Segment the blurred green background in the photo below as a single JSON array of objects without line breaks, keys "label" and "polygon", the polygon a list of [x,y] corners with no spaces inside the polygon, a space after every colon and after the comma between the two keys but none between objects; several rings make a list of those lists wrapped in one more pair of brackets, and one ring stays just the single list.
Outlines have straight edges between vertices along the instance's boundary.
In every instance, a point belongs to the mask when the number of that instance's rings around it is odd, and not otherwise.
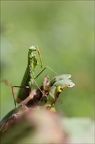
[{"label": "blurred green background", "polygon": [[[61,94],[59,99],[56,105],[56,108],[65,115],[69,117],[77,116],[80,117],[89,117],[93,118],[94,116],[94,71],[94,1],[1,1],[1,76],[0,80],[6,79],[10,81],[14,85],[20,85],[26,67],[27,61],[27,55],[29,46],[34,45],[38,45],[41,51],[43,61],[43,65],[46,66],[46,65],[50,67],[60,74],[65,73],[70,73],[72,76],[72,80],[76,85],[73,89],[68,89]],[[1,83],[0,101],[1,105],[1,118],[14,107],[12,95],[11,88],[3,83]],[[44,75],[49,74],[50,78],[51,78],[55,75],[47,69],[37,80],[38,84],[42,82]],[[41,70],[38,68],[36,72],[37,73]]]}]

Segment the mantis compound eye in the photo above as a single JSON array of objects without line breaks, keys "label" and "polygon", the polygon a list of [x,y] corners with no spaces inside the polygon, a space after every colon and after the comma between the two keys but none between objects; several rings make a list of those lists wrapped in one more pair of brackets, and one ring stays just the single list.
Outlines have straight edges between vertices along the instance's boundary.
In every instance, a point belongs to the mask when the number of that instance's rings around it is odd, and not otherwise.
[{"label": "mantis compound eye", "polygon": [[62,86],[58,86],[57,89],[57,91],[61,93],[63,89],[63,87]]}]

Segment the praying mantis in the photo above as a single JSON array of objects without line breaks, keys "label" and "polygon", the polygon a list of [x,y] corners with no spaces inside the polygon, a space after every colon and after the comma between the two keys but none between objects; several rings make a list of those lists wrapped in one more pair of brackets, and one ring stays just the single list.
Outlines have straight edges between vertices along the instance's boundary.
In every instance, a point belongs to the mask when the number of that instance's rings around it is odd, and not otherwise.
[{"label": "praying mantis", "polygon": [[[36,88],[35,87],[35,86],[39,89],[37,90],[41,93],[38,95],[41,95],[39,100],[38,104],[53,104],[55,103],[57,99],[59,94],[68,87],[72,87],[76,85],[70,80],[71,76],[70,74],[62,74],[58,75],[57,74],[54,70],[47,66],[42,69],[37,75],[36,77],[35,74],[35,70],[38,65],[42,68],[42,60],[40,51],[38,47],[39,46],[30,46],[28,50],[28,61],[24,76],[23,77],[22,81],[20,86],[10,86],[12,87],[12,91],[15,107],[16,109],[16,103],[22,103],[26,104],[27,102],[28,101],[33,98],[35,94],[34,95],[32,91]],[[39,87],[35,79],[47,68],[54,72],[56,75],[52,80],[49,80],[49,78],[45,77],[46,81],[41,87]],[[15,98],[14,89],[14,87],[18,87],[20,88],[17,95],[17,98]],[[31,92],[32,92],[33,97],[30,96],[30,99],[29,96]],[[36,54],[37,52],[37,56]],[[24,103],[23,101],[24,99]],[[44,88],[41,88],[42,87]]]},{"label": "praying mantis", "polygon": [[[63,74],[55,76],[51,81],[47,78],[47,83],[46,81],[44,85],[43,83],[44,88],[41,89],[37,84],[35,80],[46,68],[48,68],[56,74],[57,74],[56,72],[49,67],[46,66],[46,67],[41,70],[39,74],[35,77],[35,69],[39,64],[42,69],[42,63],[41,54],[39,49],[38,46],[32,46],[29,48],[28,55],[28,62],[27,66],[23,79],[21,83],[21,86],[12,86],[12,90],[14,98],[15,99],[14,93],[13,91],[13,87],[19,87],[21,88],[18,93],[17,98],[15,103],[15,101],[14,99],[15,105],[16,106],[16,102],[20,103],[22,101],[26,99],[26,97],[29,101],[29,98],[27,98],[29,95],[33,90],[35,85],[36,87],[37,85],[38,90],[42,93],[42,96],[39,103],[37,104],[42,103],[42,102],[45,97],[45,101],[46,105],[48,103],[54,104],[57,99],[58,95],[66,88],[69,87],[73,87],[75,85],[69,78],[72,76],[69,74]],[[38,56],[38,60],[36,54],[33,53],[36,52],[37,52]]]},{"label": "praying mantis", "polygon": [[[70,80],[71,76],[70,74],[57,74],[54,70],[47,66],[45,67],[35,76],[35,70],[38,65],[42,68],[42,60],[40,51],[38,47],[39,46],[31,46],[28,51],[28,61],[24,76],[23,77],[22,81],[20,86],[11,86],[12,88],[12,92],[14,100],[15,105],[15,109],[12,110],[2,121],[7,119],[6,118],[14,113],[14,111],[16,108],[16,103],[18,103],[22,105],[27,105],[29,103],[31,106],[33,102],[34,104],[35,102],[36,106],[43,106],[50,109],[53,107],[57,100],[59,95],[63,91],[67,88],[69,87],[71,88],[75,86],[75,84]],[[35,79],[46,69],[47,68],[54,72],[55,73],[55,77],[50,80],[48,76],[45,76],[43,82],[41,86],[38,86]],[[14,89],[14,87],[18,87],[20,88],[17,95],[17,98],[15,98]],[[38,57],[36,56],[38,55]],[[37,55],[36,54],[37,52]]]},{"label": "praying mantis", "polygon": [[[27,98],[28,100],[30,99],[28,98],[26,97],[28,97],[33,90],[35,85],[41,93],[41,98],[39,103],[38,104],[48,103],[48,104],[52,103],[52,105],[56,101],[58,96],[62,91],[68,87],[72,87],[76,85],[69,79],[72,76],[69,74],[63,74],[55,76],[50,82],[49,78],[45,78],[48,80],[43,85],[43,89],[40,88],[36,82],[36,80],[35,79],[47,68],[54,72],[56,74],[57,74],[54,70],[47,66],[43,68],[38,74],[39,75],[35,76],[35,69],[37,66],[38,65],[42,68],[42,60],[40,51],[38,47],[39,46],[31,46],[30,48],[29,46],[28,53],[28,61],[26,69],[20,86],[12,86],[12,92],[14,100],[15,107],[16,109],[16,103],[20,103]],[[15,98],[14,89],[14,87],[18,87],[20,88],[17,95],[17,98]],[[26,101],[23,102],[26,103],[27,99]],[[38,57],[36,56],[38,55]],[[29,98],[31,99],[33,98]],[[37,52],[37,55],[36,54]]]},{"label": "praying mantis", "polygon": [[[41,99],[40,97],[38,104],[45,104],[43,105],[51,104],[51,105],[55,103],[57,99],[59,94],[68,87],[72,87],[76,85],[70,80],[71,76],[70,74],[63,74],[59,75],[58,76],[56,72],[49,67],[46,66],[46,67],[41,70],[39,74],[35,77],[34,75],[35,71],[35,67],[36,69],[37,65],[40,65],[42,69],[42,63],[41,54],[39,49],[36,45],[36,48],[35,46],[31,46],[29,49],[28,54],[28,62],[27,66],[23,79],[21,83],[21,86],[12,86],[12,93],[13,91],[13,87],[19,87],[21,88],[18,93],[16,101],[14,99],[15,103],[15,107],[16,106],[16,102],[19,103],[24,100],[24,102],[21,102],[25,104],[26,104],[28,99],[28,101],[34,97],[30,98],[32,97],[29,98],[29,94],[33,91],[34,87],[32,86],[37,86],[38,90],[42,93],[38,95],[41,95]],[[50,82],[49,78],[44,77],[47,79],[47,83],[46,81],[44,85],[43,83],[43,88],[41,89],[37,84],[35,80],[46,68],[48,68],[55,73],[57,76],[55,76]],[[38,58],[37,60],[37,56],[33,53],[36,52],[37,52],[39,60]],[[13,92],[13,95],[15,98],[14,94]]]},{"label": "praying mantis", "polygon": [[[24,75],[20,86],[12,86],[12,92],[14,100],[15,106],[16,108],[16,102],[19,103],[25,99],[25,98],[29,96],[30,93],[33,89],[33,87],[37,86],[40,91],[41,92],[42,92],[40,88],[37,84],[35,80],[43,71],[47,68],[54,72],[56,74],[57,74],[54,70],[47,66],[43,68],[38,74],[39,75],[35,76],[35,69],[37,66],[38,65],[42,68],[42,63],[41,54],[39,49],[38,46],[32,46],[29,48],[28,55],[28,61],[25,73]],[[22,89],[19,89],[16,100],[15,97],[13,89],[14,87],[18,87]],[[37,52],[37,55],[33,53],[36,52]],[[38,54],[38,59],[37,57]]]}]

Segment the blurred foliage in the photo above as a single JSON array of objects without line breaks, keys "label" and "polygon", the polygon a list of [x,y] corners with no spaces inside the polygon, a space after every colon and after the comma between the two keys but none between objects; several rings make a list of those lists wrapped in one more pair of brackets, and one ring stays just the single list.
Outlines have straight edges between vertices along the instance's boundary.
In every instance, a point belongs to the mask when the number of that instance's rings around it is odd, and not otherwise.
[{"label": "blurred foliage", "polygon": [[[42,54],[43,62],[44,67],[47,65],[52,68],[57,72],[62,74],[63,73],[71,73],[73,82],[77,85],[73,89],[67,90],[61,94],[59,100],[56,105],[56,108],[67,116],[81,116],[94,117],[94,106],[93,102],[94,98],[94,1],[1,1],[1,79],[6,79],[12,82],[13,85],[20,85],[26,66],[27,62],[27,54],[29,46],[34,45],[39,45]],[[6,86],[2,82],[1,87],[1,118],[10,110],[14,107],[14,105],[12,97],[11,88]],[[40,75],[36,82],[40,83],[43,79],[44,75],[49,74],[51,79],[55,75],[47,69],[44,74]],[[38,68],[36,72],[37,73],[41,70]]]},{"label": "blurred foliage", "polygon": [[[23,143],[24,144],[28,143],[35,144],[41,144],[39,143],[46,144],[60,144],[58,143],[67,144],[74,144],[72,143],[79,144],[77,143],[84,144],[94,144],[94,131],[95,121],[94,121],[89,118],[69,118],[63,117],[58,114],[54,112],[52,112],[41,107],[36,107],[33,109],[34,108],[30,109],[26,108],[28,110],[22,109],[25,110],[21,117],[16,113],[13,117],[13,115],[6,121],[0,129],[1,143],[4,144],[8,143],[12,144],[14,140],[14,144],[19,144]],[[2,128],[2,132],[1,130]]]}]

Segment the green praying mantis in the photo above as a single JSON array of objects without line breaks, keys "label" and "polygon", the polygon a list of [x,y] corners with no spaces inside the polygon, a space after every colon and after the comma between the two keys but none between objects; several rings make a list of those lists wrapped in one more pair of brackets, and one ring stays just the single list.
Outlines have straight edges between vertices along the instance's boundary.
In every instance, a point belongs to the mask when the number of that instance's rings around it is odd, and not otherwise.
[{"label": "green praying mantis", "polygon": [[[35,69],[37,66],[38,65],[42,68],[42,63],[41,54],[39,49],[38,46],[32,46],[29,48],[28,55],[28,61],[25,73],[24,75],[20,86],[12,86],[12,92],[14,100],[15,106],[16,108],[16,102],[18,103],[22,103],[20,102],[26,99],[24,98],[27,98],[32,90],[33,90],[35,86],[37,86],[40,92],[43,93],[42,91],[36,82],[36,81],[35,79],[47,68],[54,72],[56,74],[57,74],[54,70],[47,66],[43,68],[38,74],[39,75],[35,76]],[[16,100],[15,97],[13,89],[14,87],[18,87],[22,89],[19,89]],[[37,54],[37,55],[34,53],[35,51]],[[38,54],[38,59],[37,57]]]},{"label": "green praying mantis", "polygon": [[[28,55],[28,62],[27,66],[23,79],[21,83],[21,86],[12,86],[12,91],[14,99],[15,106],[16,108],[16,102],[26,104],[27,102],[28,101],[32,99],[34,100],[36,99],[33,99],[34,95],[38,95],[37,94],[33,94],[35,87],[35,86],[37,87],[39,92],[40,92],[40,98],[37,104],[40,105],[53,105],[56,101],[58,97],[59,94],[64,90],[69,87],[72,87],[76,85],[70,80],[71,76],[70,74],[64,74],[58,75],[57,74],[54,70],[47,66],[40,71],[36,77],[35,74],[35,69],[37,66],[38,64],[42,69],[42,60],[40,51],[38,47],[39,46],[32,46],[29,48]],[[52,80],[49,80],[49,78],[45,77],[46,81],[44,79],[45,83],[40,87],[39,87],[35,79],[47,68],[54,72],[56,75]],[[14,87],[19,87],[22,89],[19,89],[16,100],[15,98],[13,90]],[[32,98],[30,94],[30,92],[32,94]],[[34,53],[35,51],[37,54],[37,55]],[[37,57],[38,54],[38,59]]]},{"label": "green praying mantis", "polygon": [[[70,80],[71,76],[70,74],[57,74],[54,70],[47,66],[45,67],[35,76],[35,70],[38,65],[42,68],[42,60],[40,51],[38,47],[39,46],[31,46],[28,51],[28,61],[25,73],[24,75],[20,86],[11,86],[12,88],[12,92],[14,100],[15,105],[15,109],[14,109],[5,116],[2,121],[3,122],[8,116],[12,115],[17,108],[16,107],[16,103],[19,103],[21,105],[31,106],[32,104],[38,106],[43,106],[50,109],[53,107],[57,100],[59,95],[63,91],[67,88],[69,87],[71,88],[75,86],[75,84]],[[55,73],[55,77],[50,80],[48,76],[45,76],[43,82],[41,86],[38,86],[36,79],[46,68],[47,68],[54,72]],[[15,98],[14,89],[14,87],[18,87],[20,88],[17,95],[17,98]]]},{"label": "green praying mantis", "polygon": [[[28,61],[25,73],[24,75],[20,86],[12,86],[12,92],[14,100],[15,106],[16,109],[16,103],[25,104],[29,101],[31,100],[32,102],[37,100],[36,106],[37,105],[53,105],[56,101],[60,93],[64,90],[69,87],[72,87],[76,85],[70,80],[71,76],[70,74],[63,74],[57,75],[57,74],[54,70],[47,66],[42,69],[37,75],[36,77],[35,74],[35,70],[38,65],[42,68],[42,60],[40,51],[38,47],[39,46],[30,46],[28,50]],[[46,76],[44,79],[43,84],[39,87],[36,81],[36,78],[47,68],[54,72],[56,75],[53,79],[49,80],[50,79]],[[15,98],[14,89],[14,87],[18,87],[20,88],[17,95],[17,98]]]}]

